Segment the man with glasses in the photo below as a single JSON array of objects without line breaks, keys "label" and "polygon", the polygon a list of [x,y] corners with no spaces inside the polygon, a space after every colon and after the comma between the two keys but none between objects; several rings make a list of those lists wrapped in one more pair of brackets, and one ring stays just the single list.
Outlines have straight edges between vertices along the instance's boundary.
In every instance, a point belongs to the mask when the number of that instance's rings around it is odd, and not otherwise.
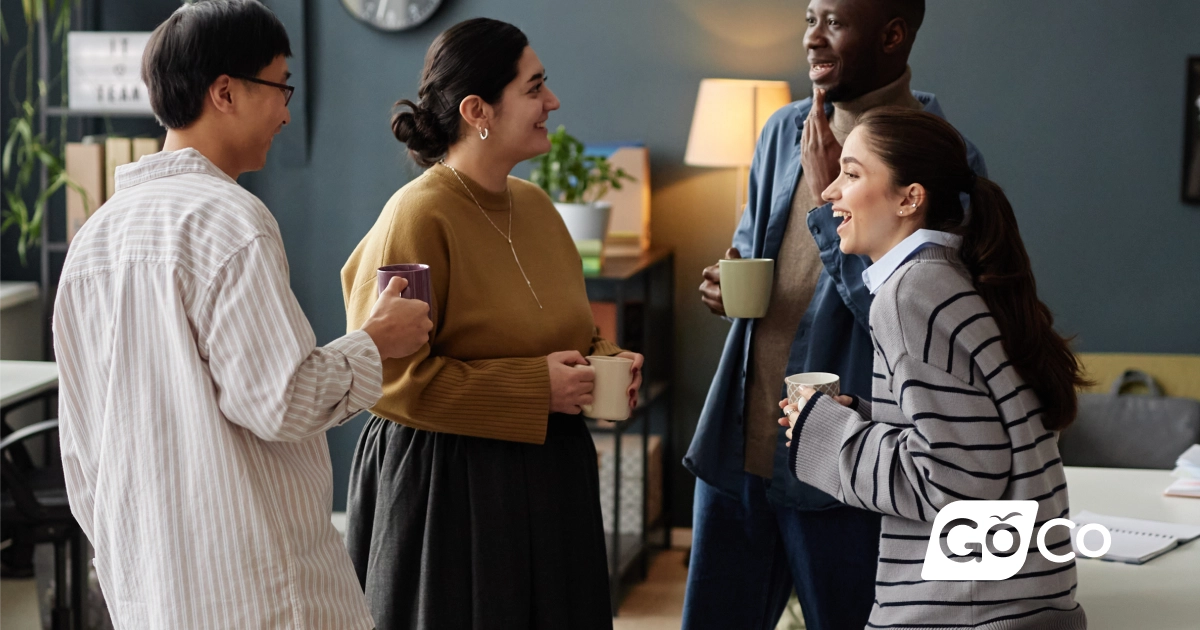
[{"label": "man with glasses", "polygon": [[117,170],[117,193],[86,223],[73,242],[60,281],[54,316],[55,347],[61,376],[60,403],[61,445],[71,509],[95,547],[97,573],[116,628],[369,628],[374,626],[342,541],[330,521],[332,479],[324,431],[373,405],[381,395],[382,359],[410,355],[426,343],[431,326],[426,303],[398,297],[404,282],[395,280],[381,294],[364,327],[321,347],[290,289],[286,256],[276,221],[259,200],[235,183],[240,174],[263,167],[274,136],[287,123],[289,38],[277,18],[256,0],[207,0],[184,5],[154,31],[145,51],[142,72],[156,117],[168,129],[164,151]]}]

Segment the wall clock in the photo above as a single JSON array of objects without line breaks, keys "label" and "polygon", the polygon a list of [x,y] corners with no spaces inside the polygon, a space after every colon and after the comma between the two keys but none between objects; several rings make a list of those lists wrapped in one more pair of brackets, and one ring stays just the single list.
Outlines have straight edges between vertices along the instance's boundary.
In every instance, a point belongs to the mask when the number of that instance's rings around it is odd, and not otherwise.
[{"label": "wall clock", "polygon": [[357,19],[381,30],[388,31],[399,31],[413,28],[427,21],[445,0],[341,0],[344,7]]}]

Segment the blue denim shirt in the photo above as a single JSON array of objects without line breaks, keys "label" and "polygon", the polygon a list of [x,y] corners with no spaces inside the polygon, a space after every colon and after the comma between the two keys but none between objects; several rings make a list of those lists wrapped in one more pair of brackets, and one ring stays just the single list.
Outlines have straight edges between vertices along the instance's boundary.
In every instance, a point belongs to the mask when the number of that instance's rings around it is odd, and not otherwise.
[{"label": "blue denim shirt", "polygon": [[[842,254],[830,203],[808,212],[807,224],[819,248],[824,267],[811,302],[801,320],[789,351],[786,374],[815,371],[837,373],[841,378],[841,392],[862,397],[871,396],[873,351],[869,333],[869,317],[872,295],[863,282],[863,272],[871,263],[868,257]],[[748,204],[731,243],[746,257],[777,259],[790,214],[792,200],[801,173],[800,144],[803,125],[813,103],[811,97],[785,106],[769,118],[758,141],[750,174]],[[683,464],[703,481],[735,497],[740,496],[744,482],[744,401],[748,352],[755,319],[734,319],[690,447]],[[804,510],[820,510],[840,505],[833,497],[797,480],[788,470],[784,430],[780,427],[772,480],[767,481],[768,496],[776,505]],[[984,161],[976,148],[967,140],[969,164],[978,175],[987,176]],[[932,93],[912,92],[927,112],[944,116]],[[827,115],[833,116],[833,105],[826,105]],[[779,399],[785,396],[782,382]]]}]

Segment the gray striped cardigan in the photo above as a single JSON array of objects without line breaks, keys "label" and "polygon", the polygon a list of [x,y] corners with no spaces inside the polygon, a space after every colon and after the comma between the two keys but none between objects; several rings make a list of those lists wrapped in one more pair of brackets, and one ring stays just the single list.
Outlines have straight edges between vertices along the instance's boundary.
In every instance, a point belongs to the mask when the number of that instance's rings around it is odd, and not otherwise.
[{"label": "gray striped cardigan", "polygon": [[[875,352],[872,400],[857,399],[850,409],[819,393],[802,408],[794,432],[788,460],[797,477],[850,505],[883,514],[876,593],[868,628],[1086,629],[1084,610],[1074,601],[1076,574],[1074,560],[1060,565],[1047,560],[1036,550],[1036,532],[1050,519],[1068,516],[1068,495],[1055,434],[1042,427],[1039,399],[1009,363],[996,324],[953,250],[938,246],[919,251],[882,285],[869,312]],[[940,509],[959,499],[1039,501],[1034,541],[1025,541],[1030,552],[1018,574],[1004,581],[924,581],[920,575],[934,519]],[[1062,526],[1050,529],[1045,545],[1057,555],[1069,551],[1069,531]]]}]

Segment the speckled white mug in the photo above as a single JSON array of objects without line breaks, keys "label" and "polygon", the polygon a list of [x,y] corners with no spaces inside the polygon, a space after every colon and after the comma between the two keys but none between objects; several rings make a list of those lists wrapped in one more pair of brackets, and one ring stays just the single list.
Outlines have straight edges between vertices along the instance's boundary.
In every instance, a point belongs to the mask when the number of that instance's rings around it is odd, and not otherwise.
[{"label": "speckled white mug", "polygon": [[807,386],[821,393],[831,396],[836,396],[840,394],[840,378],[836,374],[820,372],[794,374],[785,378],[788,403],[794,405],[800,399],[800,386]]}]

